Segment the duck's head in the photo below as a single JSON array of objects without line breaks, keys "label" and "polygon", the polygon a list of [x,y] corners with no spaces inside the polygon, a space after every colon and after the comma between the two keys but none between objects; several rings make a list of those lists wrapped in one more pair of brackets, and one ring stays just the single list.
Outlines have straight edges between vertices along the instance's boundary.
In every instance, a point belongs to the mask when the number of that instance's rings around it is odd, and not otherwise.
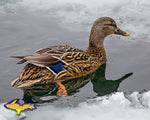
[{"label": "duck's head", "polygon": [[91,32],[89,38],[89,45],[92,46],[97,46],[99,47],[103,45],[104,38],[109,35],[111,34],[115,34],[125,36],[129,36],[129,34],[123,31],[118,27],[116,23],[112,18],[108,17],[102,17],[98,19],[94,22],[94,23],[92,27]]}]

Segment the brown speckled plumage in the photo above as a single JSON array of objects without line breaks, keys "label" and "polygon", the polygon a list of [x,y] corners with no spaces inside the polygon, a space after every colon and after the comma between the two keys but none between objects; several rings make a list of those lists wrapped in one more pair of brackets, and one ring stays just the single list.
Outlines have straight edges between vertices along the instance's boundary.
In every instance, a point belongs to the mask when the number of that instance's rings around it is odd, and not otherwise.
[{"label": "brown speckled plumage", "polygon": [[[53,46],[46,48],[41,49],[36,51],[34,55],[20,56],[11,56],[13,57],[22,59],[18,64],[22,63],[27,61],[28,63],[22,71],[19,77],[12,84],[13,87],[20,88],[30,87],[34,85],[35,84],[44,84],[48,83],[53,82],[63,81],[82,76],[86,75],[93,72],[99,68],[106,60],[106,55],[103,43],[105,37],[111,34],[119,34],[124,35],[127,33],[122,34],[117,32],[118,28],[115,22],[112,18],[107,17],[103,17],[98,19],[97,19],[93,25],[91,31],[89,38],[89,44],[88,48],[84,51],[67,45],[59,45]],[[47,67],[56,63],[60,61],[63,61],[66,65],[63,66],[63,70],[56,74],[55,74],[47,68]]]}]

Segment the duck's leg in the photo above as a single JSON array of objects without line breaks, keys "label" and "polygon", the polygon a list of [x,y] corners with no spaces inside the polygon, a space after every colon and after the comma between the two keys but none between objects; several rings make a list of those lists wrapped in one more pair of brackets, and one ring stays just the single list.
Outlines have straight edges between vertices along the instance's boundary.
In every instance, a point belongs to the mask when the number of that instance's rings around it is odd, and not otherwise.
[{"label": "duck's leg", "polygon": [[58,96],[68,96],[68,94],[64,85],[62,84],[60,83],[62,82],[56,82],[59,87],[57,93]]}]

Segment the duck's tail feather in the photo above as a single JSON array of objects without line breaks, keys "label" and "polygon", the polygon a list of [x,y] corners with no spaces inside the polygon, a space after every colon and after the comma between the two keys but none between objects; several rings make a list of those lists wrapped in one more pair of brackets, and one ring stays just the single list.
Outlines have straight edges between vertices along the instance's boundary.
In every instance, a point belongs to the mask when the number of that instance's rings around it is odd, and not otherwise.
[{"label": "duck's tail feather", "polygon": [[29,55],[25,55],[23,56],[9,56],[12,58],[17,58],[22,59],[27,56]]},{"label": "duck's tail feather", "polygon": [[23,59],[21,60],[15,64],[21,64],[27,61],[27,60],[24,59],[26,56],[27,56],[29,55],[27,55],[22,56],[9,56],[12,58],[16,58]]}]

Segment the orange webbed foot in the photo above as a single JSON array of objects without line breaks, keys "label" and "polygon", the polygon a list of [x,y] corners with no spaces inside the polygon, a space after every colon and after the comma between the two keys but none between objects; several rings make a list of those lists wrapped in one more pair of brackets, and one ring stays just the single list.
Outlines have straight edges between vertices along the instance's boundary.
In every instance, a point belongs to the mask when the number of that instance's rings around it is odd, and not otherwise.
[{"label": "orange webbed foot", "polygon": [[57,83],[59,86],[57,93],[58,96],[68,96],[68,94],[64,85],[62,84],[60,83],[62,82],[57,82]]}]

